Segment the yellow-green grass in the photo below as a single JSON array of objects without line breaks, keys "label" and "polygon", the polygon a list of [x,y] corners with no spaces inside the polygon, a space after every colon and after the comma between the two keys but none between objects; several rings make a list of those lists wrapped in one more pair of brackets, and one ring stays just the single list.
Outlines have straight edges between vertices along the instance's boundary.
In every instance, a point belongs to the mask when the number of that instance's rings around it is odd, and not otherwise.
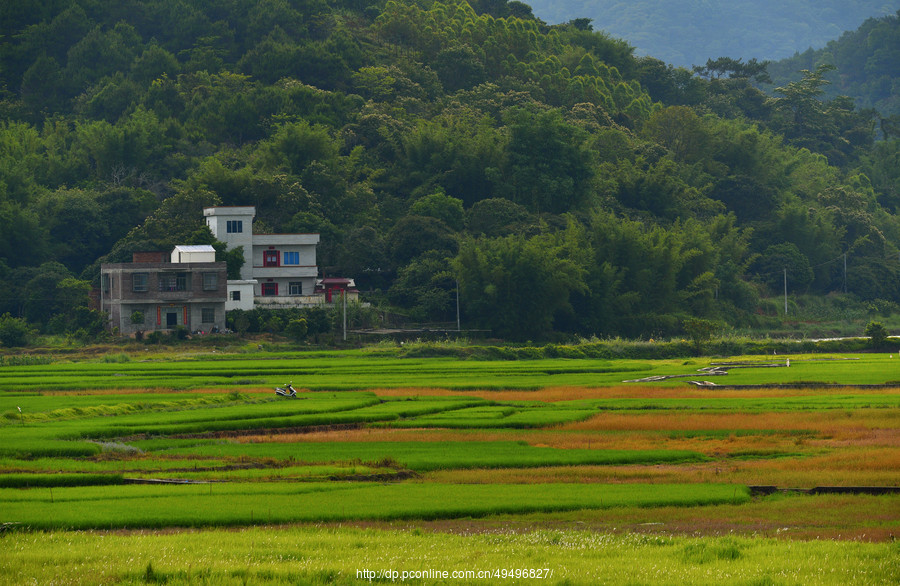
[{"label": "yellow-green grass", "polygon": [[147,393],[122,395],[85,393],[76,394],[48,393],[16,393],[12,392],[0,393],[0,422],[19,425],[41,421],[74,419],[101,416],[115,416],[144,411],[173,411],[207,406],[222,405],[241,400],[221,392],[216,394],[172,393]]},{"label": "yellow-green grass", "polygon": [[[369,583],[363,571],[382,572],[380,583],[519,584],[525,582],[556,584],[814,584],[826,585],[895,584],[900,580],[900,550],[895,543],[804,541],[729,536],[700,538],[567,530],[504,530],[466,535],[415,530],[371,529],[326,526],[322,527],[258,527],[236,531],[206,530],[182,532],[87,532],[9,533],[0,538],[0,584],[40,583],[141,584],[356,584]],[[447,579],[408,579],[409,572],[419,572],[448,573]],[[521,571],[540,570],[545,578],[523,580]],[[452,572],[489,572],[492,577],[480,579]]]}]

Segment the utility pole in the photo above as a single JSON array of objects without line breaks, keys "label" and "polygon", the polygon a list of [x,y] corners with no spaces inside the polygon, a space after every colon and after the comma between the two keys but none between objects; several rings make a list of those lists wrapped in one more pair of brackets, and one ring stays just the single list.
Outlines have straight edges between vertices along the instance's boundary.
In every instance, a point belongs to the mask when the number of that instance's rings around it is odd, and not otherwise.
[{"label": "utility pole", "polygon": [[346,341],[347,337],[347,317],[346,294],[346,290],[343,290],[341,294],[342,295],[343,317],[343,341]]},{"label": "utility pole", "polygon": [[784,267],[784,313],[786,317],[788,311],[787,290],[787,271]]},{"label": "utility pole", "polygon": [[460,332],[461,330],[460,314],[459,295],[459,284],[457,278],[456,283],[456,309],[457,327],[457,331]]},{"label": "utility pole", "polygon": [[843,255],[843,291],[846,295],[847,291],[847,255],[845,252]]}]

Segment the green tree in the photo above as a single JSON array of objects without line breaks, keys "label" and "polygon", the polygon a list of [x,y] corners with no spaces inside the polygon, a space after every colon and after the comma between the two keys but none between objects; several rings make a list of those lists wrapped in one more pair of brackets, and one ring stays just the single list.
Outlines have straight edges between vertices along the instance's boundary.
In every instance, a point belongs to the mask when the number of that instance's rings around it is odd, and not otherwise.
[{"label": "green tree", "polygon": [[842,165],[855,158],[857,149],[870,146],[874,138],[874,116],[872,111],[856,111],[854,103],[850,98],[839,96],[829,101],[823,101],[824,87],[831,83],[825,76],[836,68],[830,64],[819,64],[814,71],[803,70],[803,79],[775,88],[774,92],[783,95],[779,98],[773,98],[770,102],[776,113],[773,124],[776,130],[784,133],[785,137],[795,144],[826,155],[833,164]]},{"label": "green tree", "polygon": [[[231,280],[240,280],[241,270],[246,260],[243,251],[243,246],[239,246],[221,253],[221,258],[226,264],[227,278]],[[220,254],[217,248],[216,260],[220,260]]]},{"label": "green tree", "polygon": [[706,156],[709,142],[708,132],[704,123],[691,108],[680,106],[673,106],[655,111],[643,128],[643,133],[657,143],[667,148],[677,160],[693,163],[702,159]]},{"label": "green tree", "polygon": [[779,292],[785,287],[785,279],[790,290],[804,292],[813,280],[814,274],[807,257],[792,243],[782,243],[768,246],[754,266],[754,271],[763,282],[774,292]]},{"label": "green tree", "polygon": [[702,352],[702,348],[704,343],[710,340],[718,328],[718,325],[714,322],[709,320],[697,318],[690,318],[683,321],[683,327],[686,334],[690,337],[696,353],[699,356]]},{"label": "green tree", "polygon": [[637,59],[637,66],[639,78],[641,85],[654,100],[671,106],[682,105],[694,105],[699,103],[705,95],[704,84],[692,74],[691,70],[681,67],[676,67],[661,60],[649,56]]},{"label": "green tree", "polygon": [[493,197],[495,189],[493,183],[502,164],[507,138],[490,118],[470,107],[446,109],[440,116],[428,121],[419,121],[415,127],[402,135],[402,172],[407,179],[409,191],[442,189],[449,196],[462,200],[466,206],[470,206],[485,198]]},{"label": "green tree", "polygon": [[384,286],[387,273],[392,270],[393,266],[389,258],[383,237],[372,226],[363,227],[348,231],[338,253],[338,266],[341,273],[354,276],[359,286],[365,289]]},{"label": "green tree", "polygon": [[330,333],[332,326],[328,311],[323,308],[312,308],[305,311],[305,318],[307,322],[308,335],[313,335],[317,344],[319,341],[320,334]]},{"label": "green tree", "polygon": [[589,152],[585,147],[586,137],[580,129],[566,123],[559,112],[555,110],[537,113],[519,109],[512,111],[505,117],[510,136],[500,174],[494,180],[495,188],[498,193],[536,212],[562,213],[577,207],[585,201],[590,189],[593,173]]},{"label": "green tree", "polygon": [[493,335],[519,340],[544,339],[551,333],[557,313],[571,311],[570,293],[585,289],[583,269],[566,256],[562,243],[552,236],[537,236],[530,238],[514,235],[501,238],[467,238],[462,241],[459,253],[451,264],[459,279],[460,303],[467,318],[492,331]]},{"label": "green tree", "polygon": [[306,336],[309,330],[307,322],[305,318],[297,318],[289,321],[283,332],[292,339],[298,342],[303,340]]},{"label": "green tree", "polygon": [[26,266],[36,266],[47,258],[49,254],[49,246],[46,227],[39,221],[39,216],[34,210],[26,208],[16,203],[0,200],[0,261],[11,267]]},{"label": "green tree", "polygon": [[298,174],[315,161],[326,163],[333,161],[337,155],[338,145],[331,137],[327,128],[322,125],[311,125],[305,121],[296,123],[284,124],[277,129],[270,140],[266,141],[261,147],[261,154],[263,159],[271,169],[284,168]]},{"label": "green tree", "polygon": [[54,112],[62,108],[64,100],[68,95],[64,74],[57,61],[52,57],[41,54],[23,75],[20,93],[24,104],[35,114]]},{"label": "green tree", "polygon": [[455,291],[456,283],[450,263],[450,258],[439,251],[431,251],[414,259],[399,270],[396,278],[388,291],[388,298],[392,303],[409,311],[409,317],[416,321],[444,321],[452,319],[455,315]]},{"label": "green tree", "polygon": [[5,313],[0,318],[0,344],[8,348],[15,347],[26,346],[33,331],[25,319],[12,317],[9,313]]},{"label": "green tree", "polygon": [[66,189],[50,193],[38,203],[38,208],[49,236],[53,258],[65,265],[74,272],[79,272],[107,249],[111,243],[109,236],[109,226],[103,216],[103,211],[96,197],[96,193],[79,190]]},{"label": "green tree", "polygon": [[432,217],[411,215],[401,218],[390,232],[387,239],[387,245],[396,263],[403,264],[416,257],[426,252],[431,251],[445,252],[451,254],[455,253],[457,249],[457,242],[451,230],[442,221]]},{"label": "green tree", "polygon": [[65,314],[70,314],[81,308],[87,308],[90,303],[90,298],[91,286],[90,282],[70,277],[63,279],[56,284],[56,293],[55,298],[58,312]]},{"label": "green tree", "polygon": [[881,322],[871,321],[866,325],[865,334],[869,339],[869,346],[874,349],[879,349],[883,347],[887,339],[888,335],[887,329],[885,327]]},{"label": "green tree", "polygon": [[467,44],[456,44],[439,51],[432,65],[445,89],[449,92],[470,88],[485,81],[486,75],[483,59]]},{"label": "green tree", "polygon": [[790,83],[784,86],[775,88],[774,92],[783,95],[779,98],[773,98],[774,109],[783,116],[783,123],[789,137],[796,138],[812,135],[823,122],[824,114],[824,107],[820,97],[824,93],[823,86],[830,83],[825,77],[828,72],[836,69],[832,64],[821,64],[814,71],[802,70],[803,78],[799,81]]},{"label": "green tree", "polygon": [[715,276],[716,266],[727,251],[740,262],[742,254],[740,236],[728,222],[718,217],[708,221],[686,220],[667,227],[621,218],[609,213],[594,212],[588,230],[588,250],[592,257],[588,265],[587,283],[591,294],[582,310],[585,333],[629,336],[648,335],[673,335],[681,331],[683,316],[710,317],[715,313],[714,297],[718,282]]},{"label": "green tree", "polygon": [[151,43],[131,64],[131,75],[134,80],[143,84],[148,84],[153,81],[164,76],[173,78],[177,76],[180,71],[180,66],[176,57],[168,51],[155,43]]},{"label": "green tree", "polygon": [[724,77],[731,78],[752,78],[758,83],[770,82],[771,80],[767,72],[767,61],[759,62],[755,58],[751,59],[745,64],[742,59],[735,59],[727,57],[720,57],[716,59],[708,59],[705,66],[693,66],[694,72],[703,77],[711,79]]},{"label": "green tree", "polygon": [[525,207],[503,198],[490,198],[476,202],[466,213],[466,223],[469,232],[474,235],[484,235],[489,237],[498,236],[503,236],[529,229],[536,224],[536,220]]},{"label": "green tree", "polygon": [[410,209],[411,213],[415,215],[432,217],[441,221],[450,228],[455,231],[459,231],[463,229],[464,225],[463,201],[446,195],[440,188],[432,193],[422,197],[415,201]]},{"label": "green tree", "polygon": [[[21,291],[24,317],[30,322],[36,324],[45,324],[60,310],[59,285],[64,282],[75,283],[77,281],[66,281],[73,276],[66,267],[55,261],[42,263],[25,284]],[[79,290],[83,291],[82,282],[77,282],[77,284],[70,288],[63,286],[62,291],[64,299],[74,296],[80,297]]]},{"label": "green tree", "polygon": [[90,31],[77,43],[70,48],[67,54],[66,74],[76,91],[82,90],[104,76],[127,70],[140,48],[141,40],[134,27],[123,20],[110,29],[105,29],[99,25]]}]

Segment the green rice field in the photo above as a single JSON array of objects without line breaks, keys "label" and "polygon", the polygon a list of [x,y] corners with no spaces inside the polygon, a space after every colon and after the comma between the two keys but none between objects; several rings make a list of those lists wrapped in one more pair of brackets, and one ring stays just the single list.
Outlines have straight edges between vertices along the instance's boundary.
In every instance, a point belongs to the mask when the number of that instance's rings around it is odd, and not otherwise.
[{"label": "green rice field", "polygon": [[[124,362],[59,362],[50,364],[0,368],[0,391],[40,391],[92,389],[132,389],[181,390],[218,387],[232,389],[267,387],[292,381],[310,390],[358,390],[382,388],[439,388],[459,390],[510,389],[538,389],[548,386],[580,386],[611,385],[652,376],[681,375],[697,380],[707,379],[729,385],[770,383],[869,384],[900,383],[900,355],[832,355],[758,356],[740,360],[758,364],[784,367],[788,359],[793,360],[788,368],[749,368],[724,366],[730,373],[725,377],[710,376],[698,370],[717,362],[708,360],[611,360],[558,358],[530,360],[461,360],[457,358],[400,358],[375,352],[339,352],[272,353],[263,358],[256,354],[230,356],[218,354],[188,355],[171,359],[157,358]],[[671,379],[660,382],[663,386],[682,385],[684,380]]]},{"label": "green rice field", "polygon": [[[544,579],[554,583],[828,583],[893,584],[900,577],[900,410],[900,358],[881,354],[762,356],[729,359],[653,360],[405,358],[365,351],[190,356],[158,355],[111,362],[85,359],[0,368],[0,583],[345,583],[398,581],[402,571],[415,583],[514,583]],[[277,397],[272,388],[291,380],[299,392],[296,400]],[[729,372],[723,375],[698,370],[716,366]],[[695,386],[691,381],[713,381],[723,386]],[[467,571],[497,571],[481,578]]]}]

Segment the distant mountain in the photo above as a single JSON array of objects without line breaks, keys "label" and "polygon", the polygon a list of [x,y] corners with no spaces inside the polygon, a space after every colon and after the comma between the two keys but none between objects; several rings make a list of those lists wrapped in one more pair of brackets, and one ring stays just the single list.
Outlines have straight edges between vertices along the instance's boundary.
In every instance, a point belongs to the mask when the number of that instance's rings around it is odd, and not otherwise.
[{"label": "distant mountain", "polygon": [[820,48],[846,31],[856,29],[867,18],[892,14],[900,8],[898,0],[752,0],[741,2],[713,0],[531,0],[534,15],[552,25],[580,18],[592,18],[594,29],[625,40],[635,47],[637,55],[649,55],[677,66],[703,65],[708,59],[724,56],[747,59],[774,60],[786,58],[810,48]]},{"label": "distant mountain", "polygon": [[828,100],[843,94],[852,97],[859,108],[874,108],[883,116],[900,116],[900,86],[897,82],[900,77],[900,12],[893,16],[867,19],[857,30],[844,33],[839,39],[831,41],[823,48],[817,50],[809,49],[792,57],[768,64],[768,72],[772,79],[772,84],[762,89],[769,91],[801,79],[803,70],[812,70],[823,64],[835,66],[825,77],[830,83],[823,88],[823,97]]}]

